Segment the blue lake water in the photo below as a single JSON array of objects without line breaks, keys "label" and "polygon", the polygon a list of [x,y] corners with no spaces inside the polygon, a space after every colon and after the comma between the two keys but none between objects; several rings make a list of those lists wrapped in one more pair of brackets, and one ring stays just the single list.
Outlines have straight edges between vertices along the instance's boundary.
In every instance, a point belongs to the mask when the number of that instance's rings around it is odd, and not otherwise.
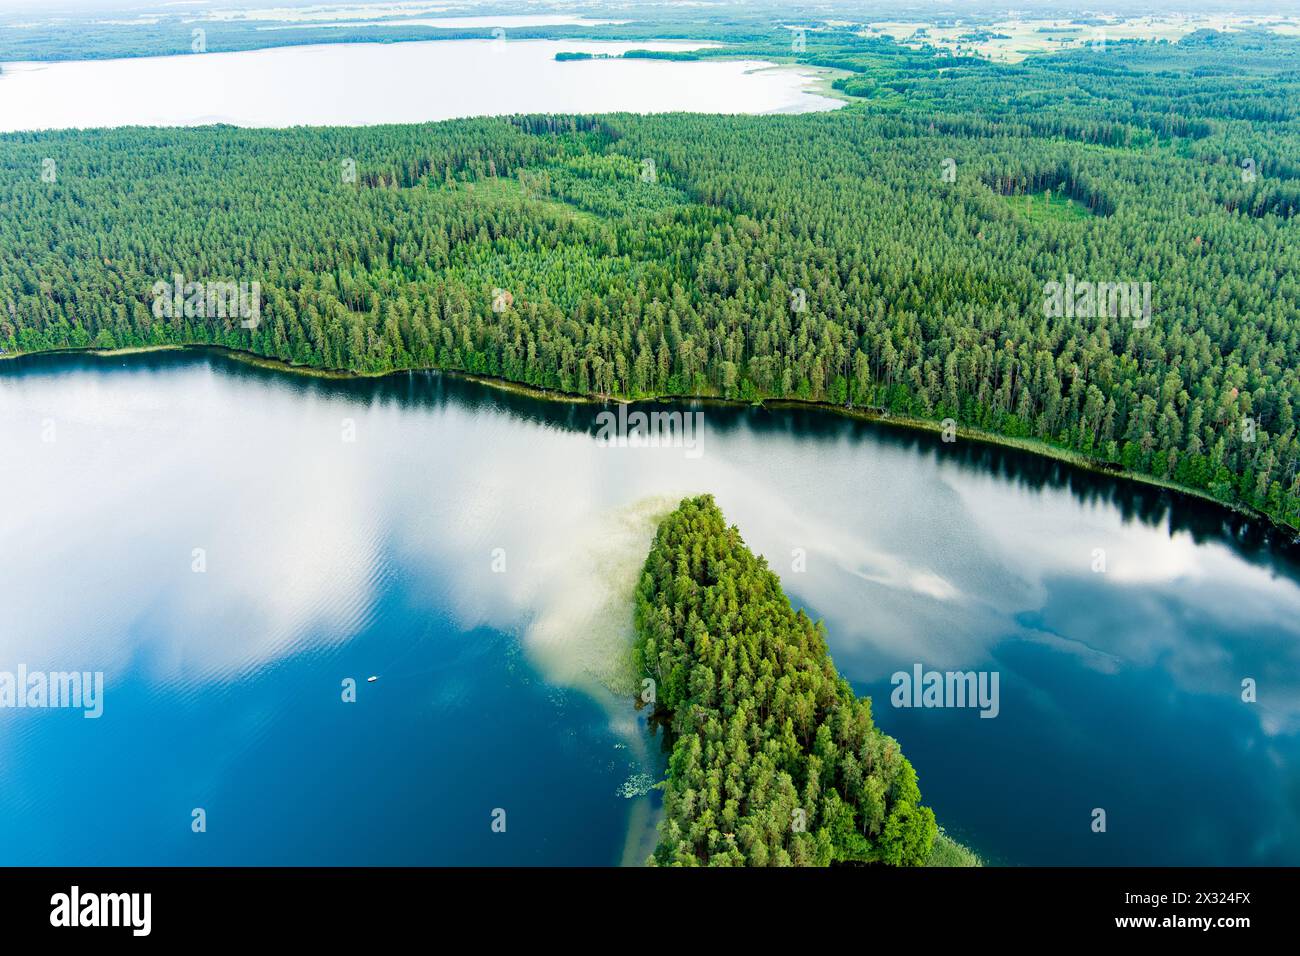
[{"label": "blue lake water", "polygon": [[[1300,864],[1300,580],[1294,544],[1215,507],[1008,451],[800,410],[707,407],[700,448],[602,448],[592,405],[542,402],[433,373],[333,382],[254,368],[214,352],[115,356],[47,356],[0,362],[0,669],[104,671],[104,716],[90,721],[74,710],[0,708],[0,864],[613,864],[644,859],[663,759],[626,693],[627,597],[659,514],[685,495],[711,491],[753,548],[766,555],[794,600],[825,620],[834,659],[917,767],[923,795],[946,827],[993,863]],[[999,713],[891,707],[891,673],[922,667],[999,673]],[[206,833],[192,832],[193,809],[206,811]],[[1106,810],[1106,833],[1091,830],[1096,808]],[[356,702],[342,700],[347,677],[357,680]],[[1257,701],[1242,701],[1244,679],[1256,683]]]}]

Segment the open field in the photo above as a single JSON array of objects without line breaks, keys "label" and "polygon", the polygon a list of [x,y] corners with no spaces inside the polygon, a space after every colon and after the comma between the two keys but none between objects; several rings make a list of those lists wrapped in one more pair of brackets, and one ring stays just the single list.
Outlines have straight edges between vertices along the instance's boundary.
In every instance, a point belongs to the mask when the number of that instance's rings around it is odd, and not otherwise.
[{"label": "open field", "polygon": [[1006,19],[987,26],[977,26],[963,20],[944,27],[918,21],[889,21],[874,23],[865,27],[863,35],[885,35],[918,48],[928,43],[936,47],[1007,62],[1018,62],[1031,55],[1075,48],[1091,43],[1129,39],[1177,41],[1196,30],[1207,29],[1230,31],[1264,28],[1281,34],[1300,35],[1300,17],[1287,18],[1235,15],[1162,15],[1137,18],[1089,18],[1088,23],[1081,19]]}]

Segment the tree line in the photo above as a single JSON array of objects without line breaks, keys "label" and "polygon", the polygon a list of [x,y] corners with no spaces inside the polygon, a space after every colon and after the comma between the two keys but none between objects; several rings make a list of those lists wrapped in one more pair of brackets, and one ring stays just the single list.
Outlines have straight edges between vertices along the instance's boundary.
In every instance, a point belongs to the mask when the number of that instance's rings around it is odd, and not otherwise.
[{"label": "tree line", "polygon": [[[1011,71],[981,65],[944,68],[943,96],[861,103],[833,113],[778,116],[536,116],[352,129],[136,129],[8,135],[0,138],[0,347],[10,351],[184,343],[220,344],[299,364],[368,372],[431,367],[495,376],[545,389],[611,396],[709,394],[745,400],[787,397],[881,409],[1038,441],[1256,508],[1293,527],[1300,526],[1299,229],[1293,214],[1295,120],[1243,119],[1216,103],[1236,83],[1248,100],[1271,86],[1297,93],[1288,45],[1273,38],[1257,72],[1247,43],[1197,37],[1101,75],[1086,52]],[[178,273],[189,281],[259,282],[264,302],[255,329],[221,316],[155,316],[149,290]],[[1044,288],[1072,277],[1091,283],[1150,283],[1152,315],[1054,314],[1044,306]],[[1145,84],[1152,73],[1176,73],[1178,90],[1163,113],[1211,124],[1210,135],[1112,110],[1095,83]],[[1089,209],[1087,218],[1026,216],[1026,196],[1045,190]],[[1061,100],[1040,116],[1011,109],[998,92],[1008,82],[1027,96],[1060,86]],[[881,45],[862,39],[857,56],[882,58]],[[918,81],[926,59],[912,50],[905,57]],[[826,53],[809,33],[810,58]],[[1074,87],[1052,79],[1073,69]]]}]

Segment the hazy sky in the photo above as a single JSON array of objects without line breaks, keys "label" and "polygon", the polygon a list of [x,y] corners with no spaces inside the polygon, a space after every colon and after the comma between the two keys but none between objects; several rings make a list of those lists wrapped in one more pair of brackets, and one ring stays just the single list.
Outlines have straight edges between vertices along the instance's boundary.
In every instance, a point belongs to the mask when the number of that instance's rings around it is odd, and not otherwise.
[{"label": "hazy sky", "polygon": [[[1022,13],[1085,12],[1144,14],[1180,11],[1193,12],[1218,11],[1248,15],[1254,13],[1300,13],[1300,3],[1283,0],[829,0],[795,0],[785,5],[776,0],[763,0],[753,5],[767,8],[784,6],[807,13],[830,8],[849,13],[879,17],[887,11],[909,8],[915,11],[960,12],[1016,10]],[[69,15],[79,11],[102,15],[115,12],[179,12],[203,8],[216,9],[315,6],[362,6],[382,0],[152,0],[0,0],[0,15],[17,12],[43,14],[47,16]],[[670,6],[653,0],[623,0],[605,5],[599,0],[559,0],[555,3],[504,0],[428,0],[428,5],[518,7],[521,12],[538,12],[552,6],[582,8],[608,6],[626,9],[629,5]],[[678,8],[679,12],[706,11],[707,6]],[[732,0],[723,0],[720,6],[743,5]],[[415,0],[383,0],[387,3],[411,3]]]}]

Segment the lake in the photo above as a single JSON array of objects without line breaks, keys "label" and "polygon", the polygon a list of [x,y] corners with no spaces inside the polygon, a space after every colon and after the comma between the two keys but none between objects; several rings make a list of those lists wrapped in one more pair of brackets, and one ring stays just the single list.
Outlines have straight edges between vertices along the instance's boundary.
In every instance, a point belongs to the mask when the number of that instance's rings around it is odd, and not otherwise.
[{"label": "lake", "polygon": [[556,52],[622,53],[630,49],[692,50],[709,44],[671,41],[637,42],[511,40],[507,29],[502,40],[454,40],[392,43],[341,43],[174,56],[46,63],[6,63],[0,79],[0,131],[137,125],[170,126],[222,123],[255,127],[354,125],[421,122],[462,117],[524,113],[668,112],[749,113],[798,112],[838,108],[842,102],[810,91],[815,79],[807,69],[780,68],[755,60],[660,61],[641,59],[556,62]]},{"label": "lake", "polygon": [[[1016,864],[1300,864],[1300,570],[1294,545],[1214,506],[1025,454],[807,410],[701,405],[705,426],[696,448],[608,448],[598,440],[595,405],[549,402],[430,372],[367,380],[321,380],[251,366],[214,351],[107,356],[55,355],[0,361],[0,607],[4,615],[0,671],[103,671],[102,716],[87,720],[75,709],[0,710],[0,862],[7,864],[612,864],[644,860],[664,759],[623,686],[632,587],[659,515],[686,495],[709,492],[781,577],[792,599],[826,621],[833,658],[916,766],[923,795],[947,829],[993,862]],[[969,708],[894,708],[890,675],[922,668],[997,673],[1001,694],[996,719]],[[1095,809],[1106,810],[1107,832],[1092,832]]]}]

